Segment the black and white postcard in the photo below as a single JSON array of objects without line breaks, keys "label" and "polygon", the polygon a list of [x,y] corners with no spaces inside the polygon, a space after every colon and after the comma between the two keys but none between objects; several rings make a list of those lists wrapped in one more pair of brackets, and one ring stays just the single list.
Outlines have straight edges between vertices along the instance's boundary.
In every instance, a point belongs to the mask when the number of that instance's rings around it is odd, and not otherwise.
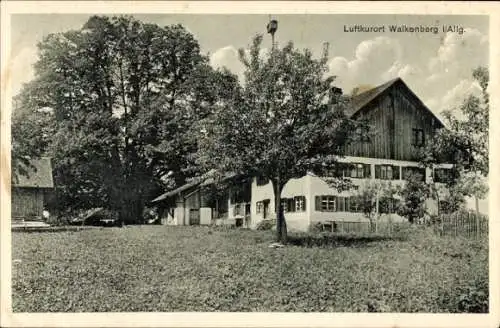
[{"label": "black and white postcard", "polygon": [[1,291],[2,327],[101,327],[106,326],[191,327],[499,327],[498,158],[499,5],[494,3],[250,2],[2,1],[1,198],[2,268]]}]

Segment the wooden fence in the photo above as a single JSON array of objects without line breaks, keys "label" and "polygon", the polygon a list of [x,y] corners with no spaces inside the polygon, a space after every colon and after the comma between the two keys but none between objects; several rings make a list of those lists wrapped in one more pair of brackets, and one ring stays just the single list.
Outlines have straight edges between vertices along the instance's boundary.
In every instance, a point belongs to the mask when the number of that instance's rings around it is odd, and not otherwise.
[{"label": "wooden fence", "polygon": [[436,231],[442,236],[462,236],[470,238],[479,238],[488,234],[488,217],[484,215],[479,215],[469,212],[456,212],[456,213],[441,215],[435,224]]},{"label": "wooden fence", "polygon": [[[414,223],[417,225],[433,226],[435,232],[441,236],[458,236],[470,238],[480,238],[488,235],[488,217],[484,215],[479,215],[469,212],[457,212],[455,213],[442,215],[432,222]],[[372,229],[369,222],[365,221],[334,221],[322,222],[322,230],[328,232],[337,233],[356,234],[371,233],[375,232],[379,234],[390,235],[410,225],[408,222],[398,222],[386,221],[378,222],[376,226]]]}]

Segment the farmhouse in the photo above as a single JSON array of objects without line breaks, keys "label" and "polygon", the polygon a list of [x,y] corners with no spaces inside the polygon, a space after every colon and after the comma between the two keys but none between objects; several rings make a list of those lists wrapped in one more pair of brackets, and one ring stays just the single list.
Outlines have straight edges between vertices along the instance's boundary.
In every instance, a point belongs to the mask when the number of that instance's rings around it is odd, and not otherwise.
[{"label": "farmhouse", "polygon": [[[371,137],[348,146],[345,157],[340,160],[346,164],[346,169],[332,173],[337,176],[350,178],[353,184],[358,187],[370,180],[387,180],[394,184],[402,184],[407,173],[413,171],[420,173],[426,182],[444,176],[451,165],[443,164],[433,170],[419,167],[417,160],[418,149],[430,141],[434,133],[443,126],[439,119],[432,113],[401,79],[397,78],[354,96],[347,114],[353,119],[367,119],[372,126],[373,133]],[[339,192],[331,187],[319,176],[310,173],[301,178],[290,180],[283,189],[281,197],[289,230],[305,231],[315,224],[327,221],[360,221],[367,220],[356,205],[351,191]],[[161,196],[167,198],[177,194],[176,213],[184,212],[183,216],[173,212],[169,222],[176,224],[210,223],[222,213],[228,213],[220,218],[233,219],[242,214],[245,219],[242,225],[252,228],[264,220],[273,217],[275,208],[273,188],[270,182],[259,178],[253,178],[246,186],[245,197],[239,199],[229,196],[217,204],[204,201],[198,185],[191,186],[193,192],[183,196],[178,189]],[[381,209],[382,219],[404,220],[395,213],[393,204],[395,200],[390,199],[385,202],[386,206]],[[198,195],[200,201],[188,209],[188,196]],[[207,213],[204,220],[198,221],[196,211]],[[428,206],[430,211],[437,206],[429,199]],[[224,205],[221,211],[220,203]]]},{"label": "farmhouse", "polygon": [[13,223],[19,220],[34,221],[41,220],[44,204],[44,197],[47,191],[54,188],[51,162],[50,158],[31,159],[29,166],[23,166],[15,171],[12,181],[11,205],[11,215]]},{"label": "farmhouse", "polygon": [[230,180],[230,187],[222,191],[218,191],[214,186],[214,178],[211,171],[203,176],[180,187],[163,194],[153,200],[152,203],[157,204],[162,223],[172,225],[196,225],[227,224],[244,227],[250,227],[250,215],[251,185],[250,180],[234,175],[227,176],[223,180]]}]

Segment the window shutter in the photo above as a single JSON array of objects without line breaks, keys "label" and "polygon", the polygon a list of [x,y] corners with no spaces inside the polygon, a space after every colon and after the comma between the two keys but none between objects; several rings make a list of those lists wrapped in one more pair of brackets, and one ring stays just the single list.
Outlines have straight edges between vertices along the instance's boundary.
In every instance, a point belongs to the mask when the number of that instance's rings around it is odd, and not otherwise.
[{"label": "window shutter", "polygon": [[371,178],[371,165],[369,164],[364,164],[364,177],[367,178]]},{"label": "window shutter", "polygon": [[306,201],[305,196],[300,196],[300,197],[303,201],[303,209],[301,210],[306,211]]},{"label": "window shutter", "polygon": [[380,179],[381,167],[380,165],[375,165],[375,179]]},{"label": "window shutter", "polygon": [[321,211],[321,196],[315,196],[315,210],[317,211]]},{"label": "window shutter", "polygon": [[399,180],[400,178],[400,167],[398,166],[392,166],[393,176],[393,180]]},{"label": "window shutter", "polygon": [[345,200],[345,209],[343,209],[347,212],[350,212],[350,197],[346,197]]}]

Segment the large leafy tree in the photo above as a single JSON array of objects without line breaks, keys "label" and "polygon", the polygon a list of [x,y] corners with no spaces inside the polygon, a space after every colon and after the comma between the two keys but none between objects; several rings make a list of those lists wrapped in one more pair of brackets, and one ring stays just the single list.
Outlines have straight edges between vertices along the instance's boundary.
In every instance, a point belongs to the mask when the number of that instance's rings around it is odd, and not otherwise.
[{"label": "large leafy tree", "polygon": [[35,145],[29,136],[13,133],[14,141],[27,146],[18,149],[30,149],[53,157],[59,206],[93,207],[104,206],[118,210],[124,221],[132,222],[139,219],[146,201],[163,186],[181,184],[191,172],[185,170],[196,151],[197,141],[193,136],[198,126],[196,122],[210,114],[219,99],[223,100],[237,82],[235,77],[225,72],[216,72],[209,67],[207,58],[201,54],[199,44],[191,34],[180,25],[162,27],[141,22],[129,17],[104,17],[94,16],[79,30],[48,35],[39,45],[39,59],[35,66],[36,77],[24,90],[18,100],[19,106],[31,119],[25,122],[19,120],[12,123],[22,131],[30,128],[28,124],[37,125],[34,121],[40,108],[49,108],[46,128],[52,132],[46,143]]},{"label": "large leafy tree", "polygon": [[458,108],[454,108],[443,111],[446,128],[440,129],[429,145],[424,149],[421,160],[424,165],[431,167],[438,163],[454,163],[454,178],[449,181],[448,186],[454,193],[458,193],[464,196],[472,196],[476,198],[476,208],[478,212],[478,198],[483,198],[487,192],[487,188],[484,178],[489,174],[489,149],[488,145],[489,139],[489,95],[488,91],[489,75],[488,68],[480,67],[473,71],[472,76],[481,88],[481,96],[469,95]]},{"label": "large leafy tree", "polygon": [[335,167],[338,157],[343,155],[344,147],[351,139],[351,132],[356,130],[357,123],[347,118],[344,113],[349,99],[331,93],[334,77],[325,77],[327,56],[326,51],[320,59],[314,59],[310,50],[298,51],[291,42],[281,49],[274,49],[266,56],[261,48],[262,36],[256,36],[248,52],[240,49],[240,58],[245,67],[245,82],[241,92],[205,122],[205,134],[200,140],[199,163],[208,169],[214,168],[218,173],[224,175],[230,173],[246,176],[261,176],[268,179],[272,182],[275,197],[277,224],[277,239],[282,242],[286,242],[287,231],[281,204],[281,192],[286,183],[292,178],[302,177],[309,171],[323,173]]}]

